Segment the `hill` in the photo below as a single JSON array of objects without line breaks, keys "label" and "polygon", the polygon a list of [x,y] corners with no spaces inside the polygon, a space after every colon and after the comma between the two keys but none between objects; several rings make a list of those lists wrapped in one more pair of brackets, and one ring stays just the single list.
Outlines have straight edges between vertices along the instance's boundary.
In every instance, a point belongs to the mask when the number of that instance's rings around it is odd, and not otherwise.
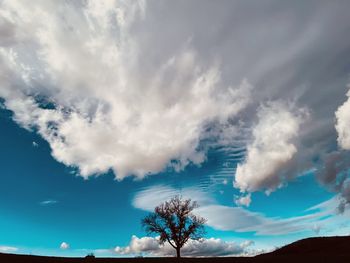
[{"label": "hill", "polygon": [[[273,252],[253,257],[234,257],[212,258],[182,258],[181,262],[187,263],[198,262],[211,263],[213,262],[224,263],[277,262],[289,263],[290,262],[295,262],[299,263],[304,262],[338,262],[350,262],[350,236],[344,237],[319,237],[300,240],[285,246]],[[28,263],[82,263],[86,262],[111,263],[124,263],[128,262],[135,263],[146,263],[179,262],[174,258],[97,258],[93,259],[83,258],[69,258],[34,256],[25,255],[5,254],[0,253],[0,262],[9,263],[15,262]]]},{"label": "hill", "polygon": [[316,237],[303,239],[292,243],[274,251],[270,253],[263,254],[256,257],[255,256],[256,262],[326,262],[350,262],[350,236],[339,236],[334,237]]},{"label": "hill", "polygon": [[301,254],[306,255],[337,255],[350,256],[350,236],[339,236],[335,237],[318,237],[303,239],[290,244],[283,247],[271,253],[274,255],[280,255],[287,256]]}]

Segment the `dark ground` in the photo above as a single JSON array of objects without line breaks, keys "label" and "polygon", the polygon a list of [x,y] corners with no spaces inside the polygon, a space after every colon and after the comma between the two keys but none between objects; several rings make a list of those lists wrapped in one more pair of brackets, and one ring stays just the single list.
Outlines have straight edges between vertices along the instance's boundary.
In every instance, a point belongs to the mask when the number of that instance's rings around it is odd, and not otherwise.
[{"label": "dark ground", "polygon": [[[325,237],[304,239],[293,243],[273,252],[253,257],[233,257],[211,258],[182,258],[180,262],[188,263],[197,263],[201,262],[208,263],[214,262],[223,263],[268,262],[273,262],[284,263],[295,262],[299,263],[303,262],[314,263],[312,262],[320,263],[324,262],[341,263],[350,262],[350,237]],[[90,262],[105,263],[109,262],[114,263],[124,263],[128,262],[135,263],[144,263],[179,262],[176,258],[96,258],[92,259],[86,258],[70,258],[48,257],[22,255],[6,254],[0,254],[0,262],[3,263],[21,262],[26,263],[67,263],[78,263]]]}]

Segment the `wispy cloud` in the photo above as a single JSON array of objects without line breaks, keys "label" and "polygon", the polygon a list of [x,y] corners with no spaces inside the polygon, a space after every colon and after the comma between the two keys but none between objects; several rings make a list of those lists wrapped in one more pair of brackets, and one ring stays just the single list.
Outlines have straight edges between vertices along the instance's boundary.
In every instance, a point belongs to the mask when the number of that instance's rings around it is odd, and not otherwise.
[{"label": "wispy cloud", "polygon": [[38,203],[42,206],[48,206],[53,205],[58,203],[58,202],[57,200],[49,199],[47,200],[45,200]]},{"label": "wispy cloud", "polygon": [[10,253],[17,252],[19,249],[17,247],[7,246],[1,246],[0,244],[0,252],[6,253]]},{"label": "wispy cloud", "polygon": [[217,204],[217,202],[202,190],[194,188],[186,188],[179,190],[171,187],[161,186],[153,186],[136,193],[133,202],[134,207],[148,211],[152,211],[154,207],[175,195],[180,194],[185,198],[190,198],[198,201],[200,207],[195,211],[207,219],[207,225],[217,230],[243,232],[251,232],[257,235],[271,236],[296,233],[310,233],[315,229],[315,225],[324,226],[331,220],[339,225],[342,220],[336,212],[336,206],[337,198],[333,198],[328,201],[303,211],[304,215],[286,218],[278,217],[268,217],[261,213],[253,212],[247,209],[240,207],[234,207]]},{"label": "wispy cloud", "polygon": [[149,211],[153,211],[154,207],[167,200],[175,196],[176,195],[180,195],[186,198],[190,198],[196,201],[200,206],[211,204],[215,201],[207,194],[201,190],[195,187],[189,187],[181,189],[177,189],[163,185],[157,185],[157,186],[146,188],[136,193],[132,201],[132,205],[137,208]]}]

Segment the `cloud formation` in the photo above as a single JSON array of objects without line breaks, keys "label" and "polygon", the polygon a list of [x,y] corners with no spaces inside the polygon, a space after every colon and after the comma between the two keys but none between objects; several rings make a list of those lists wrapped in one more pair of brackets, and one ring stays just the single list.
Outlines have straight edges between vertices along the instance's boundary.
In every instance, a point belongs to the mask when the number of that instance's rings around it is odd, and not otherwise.
[{"label": "cloud formation", "polygon": [[335,127],[338,134],[338,138],[337,139],[338,143],[341,148],[346,150],[350,150],[350,128],[349,130],[350,124],[350,92],[349,90],[347,94],[348,99],[339,107],[335,113],[336,120],[336,124]]},{"label": "cloud formation", "polygon": [[[169,167],[179,171],[191,163],[199,165],[205,161],[208,148],[204,141],[220,146],[236,146],[239,135],[253,129],[253,140],[242,140],[241,146],[248,149],[245,161],[237,167],[236,184],[242,191],[275,190],[286,180],[296,177],[306,169],[319,169],[322,164],[315,168],[312,161],[327,154],[337,142],[343,149],[347,148],[348,102],[343,103],[346,90],[349,46],[348,15],[349,3],[318,2],[284,3],[274,0],[264,0],[251,3],[228,1],[221,5],[214,5],[212,1],[194,0],[185,4],[181,1],[153,2],[137,1],[127,2],[115,0],[61,2],[4,0],[0,5],[0,89],[1,105],[12,111],[14,120],[21,126],[38,133],[49,143],[54,159],[78,169],[80,175],[86,178],[113,170],[119,180],[131,174],[141,178]],[[255,124],[256,108],[280,120],[272,125],[281,137],[281,146],[276,145],[268,132],[261,130],[268,118],[258,114],[259,125]],[[308,108],[312,117],[301,128],[300,107]],[[229,162],[232,169],[225,171],[232,175],[237,162],[242,162],[241,158],[231,158]],[[282,101],[274,113],[267,101]],[[281,118],[286,117],[291,119],[291,128]],[[291,108],[283,103],[294,100],[295,105]],[[206,18],[207,9],[211,12],[212,20]],[[255,154],[261,154],[262,158],[254,159]],[[235,126],[246,127],[243,132]],[[336,118],[336,129],[334,129],[334,114]],[[297,160],[293,170],[291,163]]]},{"label": "cloud formation", "polygon": [[322,165],[316,173],[316,177],[320,183],[330,190],[339,194],[340,200],[339,198],[338,212],[343,213],[346,207],[350,201],[350,181],[349,177],[350,159],[350,155],[345,151],[333,151],[328,153],[323,156],[321,161]]},{"label": "cloud formation", "polygon": [[150,187],[146,188],[136,193],[132,201],[132,205],[136,208],[149,211],[153,211],[155,207],[164,202],[164,200],[168,200],[177,195],[179,195],[187,199],[191,199],[196,202],[201,206],[206,205],[214,203],[213,202],[212,198],[207,194],[199,189],[195,187],[188,187],[181,189],[177,189],[164,185],[157,185]]},{"label": "cloud formation", "polygon": [[62,242],[60,246],[60,249],[64,250],[69,249],[70,245],[68,243],[64,242]]},{"label": "cloud formation", "polygon": [[249,192],[249,194],[241,196],[235,196],[235,200],[234,200],[237,205],[246,206],[248,207],[251,203],[252,199],[251,201],[251,195]]},{"label": "cloud formation", "polygon": [[199,189],[193,188],[186,188],[179,190],[171,187],[161,186],[153,186],[136,193],[132,202],[134,207],[147,211],[153,211],[154,207],[176,195],[180,194],[185,198],[190,198],[197,201],[201,205],[194,212],[207,219],[207,225],[215,229],[224,231],[247,232],[252,232],[258,235],[270,236],[304,232],[307,231],[312,231],[314,225],[321,222],[327,216],[334,214],[335,209],[325,205],[307,210],[305,215],[297,216],[289,218],[269,217],[261,213],[251,211],[242,207],[234,207],[217,204],[215,200]]},{"label": "cloud formation", "polygon": [[251,192],[259,190],[263,190],[272,191],[279,187],[283,181],[283,174],[280,173],[289,163],[297,152],[297,148],[293,141],[298,137],[300,125],[305,117],[305,112],[302,110],[293,111],[288,104],[277,101],[269,103],[260,107],[258,114],[258,122],[253,129],[253,138],[252,143],[247,146],[247,154],[244,162],[237,165],[234,186],[238,188],[243,192]]},{"label": "cloud formation", "polygon": [[[248,255],[246,254],[254,253],[247,248],[254,243],[251,241],[246,241],[240,244],[233,242],[229,242],[214,238],[207,239],[203,239],[199,241],[195,240],[189,240],[184,246],[181,251],[182,256],[195,257],[206,257],[229,256]],[[163,244],[165,245],[160,245],[158,241],[159,237],[143,237],[139,238],[134,235],[131,240],[128,246],[124,247],[117,247],[113,250],[118,254],[125,255],[133,255],[146,254],[152,256],[174,256],[176,252],[168,243]]]},{"label": "cloud formation", "polygon": [[46,206],[53,205],[59,202],[56,200],[48,199],[50,200],[45,200],[40,202],[39,204],[42,206]]},{"label": "cloud formation", "polygon": [[17,247],[7,246],[0,246],[0,252],[5,253],[13,253],[19,250],[18,249]]},{"label": "cloud formation", "polygon": [[339,198],[338,211],[340,213],[344,213],[345,209],[350,203],[350,180],[349,176],[350,160],[350,156],[349,152],[350,148],[350,134],[349,130],[350,124],[350,91],[346,92],[347,100],[340,105],[335,112],[335,129],[337,133],[337,143],[340,149],[335,150],[333,149],[321,155],[321,161],[316,173],[316,177],[320,183],[330,190],[339,194],[340,200]]},{"label": "cloud formation", "polygon": [[200,150],[198,146],[209,125],[214,122],[223,130],[231,125],[227,122],[248,104],[250,100],[251,86],[246,80],[236,87],[223,86],[218,65],[214,63],[207,65],[200,63],[196,50],[184,41],[183,47],[164,57],[155,66],[148,68],[144,60],[149,52],[141,46],[133,29],[144,18],[147,7],[145,1],[79,1],[74,3],[53,2],[43,3],[39,1],[28,2],[7,0],[1,2],[2,29],[0,33],[5,37],[0,50],[1,75],[5,76],[1,81],[0,97],[5,100],[4,105],[14,113],[14,120],[23,127],[37,131],[51,146],[53,157],[68,166],[77,167],[83,177],[114,171],[118,180],[132,174],[140,179],[148,174],[160,172],[169,165],[176,170],[180,170],[190,163],[199,164],[205,160],[205,149]]}]

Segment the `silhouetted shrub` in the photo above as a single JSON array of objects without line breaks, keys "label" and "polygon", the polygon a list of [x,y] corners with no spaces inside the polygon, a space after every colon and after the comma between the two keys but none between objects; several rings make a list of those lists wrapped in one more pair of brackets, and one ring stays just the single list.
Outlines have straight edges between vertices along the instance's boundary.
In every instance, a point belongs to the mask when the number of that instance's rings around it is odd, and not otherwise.
[{"label": "silhouetted shrub", "polygon": [[95,258],[94,254],[92,253],[90,253],[84,257],[86,258],[84,259],[89,260],[94,260]]}]

